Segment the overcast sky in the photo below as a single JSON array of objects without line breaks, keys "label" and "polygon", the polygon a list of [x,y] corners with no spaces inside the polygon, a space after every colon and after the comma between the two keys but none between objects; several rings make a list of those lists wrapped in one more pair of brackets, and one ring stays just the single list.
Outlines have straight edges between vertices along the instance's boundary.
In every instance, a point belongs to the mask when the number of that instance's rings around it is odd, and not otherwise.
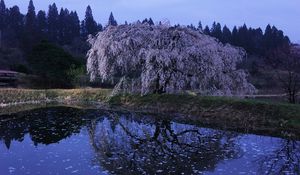
[{"label": "overcast sky", "polygon": [[[267,24],[274,25],[283,30],[290,38],[294,42],[300,43],[300,0],[34,0],[36,10],[48,10],[48,5],[55,2],[60,9],[62,7],[77,11],[81,19],[84,17],[84,13],[87,5],[91,5],[95,19],[102,24],[106,24],[110,12],[112,11],[116,19],[119,23],[130,22],[145,18],[152,17],[154,21],[164,20],[168,20],[173,24],[177,23],[186,25],[192,23],[196,25],[200,19],[204,25],[211,25],[213,21],[220,22],[222,25],[227,24],[230,28],[234,25],[243,25],[245,22],[248,26],[255,27],[261,27],[264,29]],[[28,0],[5,0],[7,6],[10,7],[14,5],[18,5],[23,13],[27,12]]]}]

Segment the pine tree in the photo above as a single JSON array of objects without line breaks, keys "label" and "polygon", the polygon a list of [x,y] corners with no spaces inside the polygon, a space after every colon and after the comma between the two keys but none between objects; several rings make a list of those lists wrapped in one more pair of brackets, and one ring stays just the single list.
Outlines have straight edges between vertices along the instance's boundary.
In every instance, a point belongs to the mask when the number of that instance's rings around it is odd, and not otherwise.
[{"label": "pine tree", "polygon": [[247,50],[248,50],[249,46],[248,44],[249,40],[248,33],[248,28],[245,23],[242,27],[239,27],[238,32],[238,46],[242,47]]},{"label": "pine tree", "polygon": [[21,14],[18,6],[13,6],[13,7],[9,9],[8,13],[7,26],[7,32],[5,33],[7,44],[10,46],[19,47],[20,41],[21,43],[20,38],[22,38],[23,34],[24,24],[23,22],[24,16]]},{"label": "pine tree", "polygon": [[72,38],[75,38],[80,37],[80,21],[77,13],[75,10],[73,13],[73,10],[70,14],[71,22],[71,28]]},{"label": "pine tree", "polygon": [[193,30],[197,30],[195,26],[192,24],[188,25],[187,24],[187,28],[189,28]]},{"label": "pine tree", "polygon": [[221,41],[224,43],[230,43],[231,39],[231,32],[229,28],[225,25],[223,28],[222,33],[222,37]]},{"label": "pine tree", "polygon": [[25,30],[30,33],[28,34],[33,34],[35,32],[36,26],[36,17],[35,8],[32,0],[30,0],[28,8],[28,11],[25,17],[25,25],[26,29]]},{"label": "pine tree", "polygon": [[210,30],[209,26],[206,25],[206,26],[203,32],[205,33],[203,34],[210,35]]},{"label": "pine tree", "polygon": [[83,35],[85,37],[90,34],[95,35],[97,33],[98,29],[96,21],[94,20],[92,10],[90,6],[88,6],[86,10],[85,17],[85,19],[83,23],[82,22],[83,26],[81,27],[83,27],[82,31],[84,32]]},{"label": "pine tree", "polygon": [[197,30],[202,31],[203,29],[201,21],[199,21],[198,24]]},{"label": "pine tree", "polygon": [[[143,24],[148,23],[146,24],[153,25],[154,25],[154,23],[152,19],[150,17],[149,19],[147,18],[143,20],[142,23]],[[125,25],[127,25],[127,21],[125,21]]]},{"label": "pine tree", "polygon": [[222,28],[220,24],[221,23],[218,23],[214,22],[211,29],[211,36],[212,36],[220,40],[221,40],[222,36]]},{"label": "pine tree", "polygon": [[13,6],[13,7],[9,9],[8,20],[8,25],[10,29],[20,31],[23,29],[23,16],[20,12],[20,10],[18,6]]},{"label": "pine tree", "polygon": [[6,5],[5,4],[4,0],[1,0],[0,3],[0,30],[3,30],[6,25],[7,13]]},{"label": "pine tree", "polygon": [[98,23],[100,24],[97,24],[97,31],[103,31],[103,27],[102,24]]},{"label": "pine tree", "polygon": [[27,50],[31,50],[34,43],[36,43],[37,39],[37,34],[36,36],[37,29],[35,8],[32,0],[29,1],[28,9],[27,13],[25,17],[25,27],[24,31],[25,33],[23,36],[23,44],[25,49]]},{"label": "pine tree", "polygon": [[252,51],[250,51],[254,54],[261,55],[263,54],[263,30],[262,32],[261,28],[256,28],[258,29],[252,29],[251,39],[251,43]]},{"label": "pine tree", "polygon": [[272,41],[272,30],[271,25],[267,25],[265,31],[263,38],[264,48],[266,52],[267,50],[271,49]]},{"label": "pine tree", "polygon": [[53,3],[53,4],[49,6],[48,17],[47,16],[48,22],[47,20],[48,28],[49,41],[53,42],[57,42],[58,40],[58,27],[59,29],[58,20],[58,11],[55,3]]},{"label": "pine tree", "polygon": [[153,18],[149,18],[148,24],[149,22],[150,25],[154,25],[154,23],[152,19]]},{"label": "pine tree", "polygon": [[61,8],[58,19],[58,24],[59,28],[58,29],[58,39],[60,44],[63,44],[70,43],[71,38],[70,33],[71,33],[71,29],[70,24],[71,26],[71,21],[69,15],[69,11],[66,9]]},{"label": "pine tree", "polygon": [[85,38],[87,35],[87,33],[85,25],[85,21],[83,19],[80,23],[80,31],[81,37]]},{"label": "pine tree", "polygon": [[236,26],[235,25],[232,31],[231,44],[238,46],[238,30]]},{"label": "pine tree", "polygon": [[148,19],[147,18],[143,20],[142,23],[143,24],[148,23]]},{"label": "pine tree", "polygon": [[37,22],[36,22],[37,24],[37,30],[39,37],[40,40],[46,39],[47,29],[47,20],[45,11],[41,11],[43,10],[39,11],[37,15],[37,20],[36,18]]},{"label": "pine tree", "polygon": [[108,24],[109,25],[113,26],[117,26],[118,25],[117,22],[114,17],[112,12],[111,12],[109,17]]}]

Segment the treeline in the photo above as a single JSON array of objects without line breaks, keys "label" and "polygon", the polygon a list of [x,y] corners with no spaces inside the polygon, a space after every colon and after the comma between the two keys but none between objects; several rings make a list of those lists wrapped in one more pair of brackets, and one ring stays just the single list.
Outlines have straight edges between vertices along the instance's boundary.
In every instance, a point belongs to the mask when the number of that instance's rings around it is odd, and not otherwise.
[{"label": "treeline", "polygon": [[[6,8],[4,0],[1,0],[0,5],[0,30],[2,34],[1,43],[9,47],[18,47],[22,48],[26,51],[30,50],[34,44],[38,43],[43,40],[47,40],[60,45],[78,45],[78,40],[84,42],[88,34],[95,34],[99,31],[104,30],[102,24],[96,22],[93,17],[92,10],[90,6],[87,7],[85,17],[81,22],[77,13],[78,12],[62,8],[59,11],[56,4],[49,5],[49,8],[47,12],[41,10],[36,13],[34,5],[32,0],[29,1],[28,10],[26,14],[21,14],[18,6],[14,6],[10,8]],[[270,50],[287,47],[290,45],[290,41],[288,37],[284,35],[283,31],[278,29],[274,26],[268,25],[264,31],[260,28],[249,28],[245,25],[238,27],[235,26],[231,31],[227,26],[223,26],[219,23],[214,22],[211,27],[207,26],[203,27],[200,21],[198,26],[188,25],[188,27],[196,30],[200,30],[209,35],[218,38],[221,42],[243,47],[249,54],[265,55]],[[108,25],[119,25],[111,12],[108,22]],[[151,18],[142,21],[143,23],[147,22],[151,25],[155,24]]]},{"label": "treeline", "polygon": [[218,39],[223,43],[229,43],[236,46],[242,47],[250,54],[265,56],[271,51],[275,49],[288,49],[291,43],[290,42],[289,37],[284,35],[283,31],[276,28],[275,26],[267,25],[264,31],[260,28],[255,28],[247,27],[245,23],[244,25],[239,27],[235,26],[231,31],[226,25],[222,27],[223,26],[219,23],[214,22],[211,27],[207,26],[203,27],[200,21],[197,27],[193,25],[188,25],[188,27],[197,30],[202,31],[206,34],[214,37]]},{"label": "treeline", "polygon": [[[26,14],[22,14],[18,6],[6,7],[4,0],[0,0],[0,69],[8,69],[29,74],[33,74],[39,77],[38,82],[35,78],[33,81],[45,87],[69,87],[89,83],[85,71],[86,53],[89,48],[86,41],[88,34],[93,35],[102,30],[108,25],[117,26],[118,22],[114,18],[113,13],[110,14],[106,26],[95,21],[90,5],[86,9],[84,20],[80,20],[76,11],[70,11],[65,8],[58,9],[55,3],[49,5],[49,9],[46,11],[41,10],[36,12],[33,1],[29,1],[28,9]],[[216,22],[215,21],[211,27],[207,26],[203,27],[200,21],[198,26],[188,25],[187,27],[217,38],[223,43],[229,43],[233,45],[243,47],[249,54],[261,56],[255,62],[251,63],[251,69],[256,70],[256,66],[252,65],[260,65],[270,57],[274,58],[273,50],[279,51],[289,50],[291,44],[289,38],[280,30],[273,26],[268,25],[265,30],[258,28],[252,28],[245,25],[231,29]],[[147,23],[154,26],[154,21],[150,18],[139,21],[142,23]],[[284,60],[282,57],[278,59]],[[125,25],[129,23],[125,22]]]},{"label": "treeline", "polygon": [[[29,51],[32,49],[33,45],[38,43],[43,40],[47,40],[47,41],[61,45],[72,45],[72,42],[78,42],[78,38],[84,41],[86,40],[88,34],[94,34],[99,31],[103,30],[103,26],[95,21],[93,17],[92,10],[90,6],[87,7],[84,21],[83,19],[81,22],[76,11],[70,11],[67,9],[61,8],[59,11],[55,3],[49,6],[48,12],[43,11],[41,10],[36,13],[34,5],[32,0],[30,0],[27,13],[25,15],[21,13],[18,6],[14,6],[10,8],[6,7],[4,0],[0,0],[0,30],[2,34],[2,39],[1,37],[2,45],[9,47],[18,47],[24,49],[25,51]],[[112,12],[109,17],[108,25],[117,25],[117,22],[114,18]]]},{"label": "treeline", "polygon": [[[51,4],[47,12],[42,10],[36,12],[33,1],[29,0],[28,10],[26,14],[22,14],[18,6],[7,8],[5,4],[4,0],[0,0],[0,69],[7,69],[32,75],[35,76],[28,78],[27,86],[41,88],[63,88],[89,84],[86,75],[85,66],[86,62],[85,55],[88,49],[88,46],[86,41],[89,34],[94,35],[99,31],[103,30],[103,26],[95,21],[90,5],[86,9],[85,17],[81,22],[76,11],[70,11],[65,8],[58,9],[55,3]],[[113,14],[111,13],[108,21],[108,25],[117,25],[117,22],[114,18]]]}]

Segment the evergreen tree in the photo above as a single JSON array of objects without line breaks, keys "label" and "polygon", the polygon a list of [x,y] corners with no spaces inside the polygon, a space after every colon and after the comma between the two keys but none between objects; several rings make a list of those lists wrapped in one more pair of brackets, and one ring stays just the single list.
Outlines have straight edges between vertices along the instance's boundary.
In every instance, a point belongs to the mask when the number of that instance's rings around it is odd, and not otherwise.
[{"label": "evergreen tree", "polygon": [[73,13],[73,11],[70,13],[71,27],[72,38],[75,38],[80,37],[80,21],[77,13],[75,10]]},{"label": "evergreen tree", "polygon": [[142,23],[143,24],[148,23],[146,24],[153,25],[154,25],[154,23],[150,17],[148,21],[148,18],[147,18],[143,20]]},{"label": "evergreen tree", "polygon": [[263,30],[262,32],[261,28],[256,28],[258,29],[252,29],[251,34],[251,51],[249,51],[253,54],[262,55],[263,53]]},{"label": "evergreen tree", "polygon": [[152,19],[153,18],[149,18],[148,24],[149,22],[150,25],[154,25],[154,23]]},{"label": "evergreen tree", "polygon": [[143,20],[142,23],[143,24],[148,23],[148,19],[147,18]]},{"label": "evergreen tree", "polygon": [[210,35],[210,29],[206,24],[206,26],[203,32],[205,33],[203,34]]},{"label": "evergreen tree", "polygon": [[96,22],[93,17],[92,10],[90,6],[88,6],[86,10],[85,16],[85,20],[84,21],[82,24],[82,27],[85,29],[82,29],[83,35],[85,37],[90,34],[95,35],[97,33],[98,29],[97,23]]},{"label": "evergreen tree", "polygon": [[98,23],[100,24],[97,24],[97,31],[103,31],[103,27],[102,24]]},{"label": "evergreen tree", "polygon": [[55,3],[53,3],[53,4],[49,6],[48,17],[47,16],[48,21],[47,19],[48,29],[48,35],[49,41],[53,42],[57,42],[58,40],[58,30],[59,32],[58,27],[59,29],[58,20],[58,11]]},{"label": "evergreen tree", "polygon": [[239,27],[238,32],[238,46],[242,47],[247,50],[249,49],[249,39],[250,39],[248,35],[248,28],[245,23],[242,27]]},{"label": "evergreen tree", "polygon": [[225,25],[223,28],[222,32],[222,36],[221,41],[224,43],[230,43],[231,41],[231,36],[232,38],[231,33],[231,32],[229,28]]},{"label": "evergreen tree", "polygon": [[238,31],[236,26],[235,25],[232,31],[231,44],[238,46]]},{"label": "evergreen tree", "polygon": [[28,31],[28,34],[33,34],[35,32],[36,28],[36,17],[35,8],[32,0],[29,1],[28,11],[25,17],[25,29],[27,33]]},{"label": "evergreen tree", "polygon": [[210,35],[220,40],[222,37],[222,29],[220,23],[218,23],[214,22],[211,29]]},{"label": "evergreen tree", "polygon": [[8,25],[10,29],[20,31],[23,29],[23,15],[21,14],[18,6],[12,6],[14,7],[10,8],[8,16]]},{"label": "evergreen tree", "polygon": [[59,35],[58,36],[59,43],[62,44],[69,43],[70,39],[69,36],[70,30],[70,26],[69,28],[71,21],[69,19],[69,11],[66,9],[61,8],[58,19],[58,28],[59,26],[58,31]]},{"label": "evergreen tree", "polygon": [[23,44],[25,49],[30,51],[33,45],[33,44],[37,42],[37,34],[36,36],[37,29],[35,8],[32,0],[29,1],[28,9],[27,13],[25,17],[25,27],[24,31],[25,33],[23,36]]},{"label": "evergreen tree", "polygon": [[39,39],[41,40],[42,39],[46,39],[47,29],[47,20],[45,11],[42,11],[42,10],[38,12],[37,17],[37,31],[39,35]]},{"label": "evergreen tree", "polygon": [[87,32],[85,26],[85,22],[83,19],[80,23],[80,31],[81,37],[85,38],[87,35],[86,34]]},{"label": "evergreen tree", "polygon": [[198,24],[197,30],[202,31],[203,29],[201,21],[199,21]]},{"label": "evergreen tree", "polygon": [[272,44],[272,30],[271,25],[268,24],[266,27],[263,39],[264,41],[263,40],[264,44],[264,48],[267,50],[270,49],[270,45]]},{"label": "evergreen tree", "polygon": [[109,17],[108,24],[109,25],[113,26],[117,26],[118,25],[117,22],[114,17],[112,12],[111,12]]},{"label": "evergreen tree", "polygon": [[0,30],[3,30],[6,25],[7,13],[6,5],[5,4],[4,0],[1,0],[0,3]]},{"label": "evergreen tree", "polygon": [[187,28],[189,28],[193,30],[197,30],[195,26],[192,24],[188,25],[187,24]]},{"label": "evergreen tree", "polygon": [[13,6],[13,7],[9,9],[8,14],[7,26],[7,30],[5,33],[5,37],[8,45],[10,46],[19,47],[20,39],[23,35],[24,24],[23,21],[24,16],[21,14],[18,6]]}]

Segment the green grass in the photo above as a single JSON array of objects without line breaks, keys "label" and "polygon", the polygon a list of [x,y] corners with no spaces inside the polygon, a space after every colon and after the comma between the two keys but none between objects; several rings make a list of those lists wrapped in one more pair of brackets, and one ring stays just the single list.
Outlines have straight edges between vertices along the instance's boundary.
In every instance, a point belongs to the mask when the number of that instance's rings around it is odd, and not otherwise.
[{"label": "green grass", "polygon": [[109,102],[112,106],[121,106],[127,109],[139,111],[146,111],[165,114],[172,113],[176,113],[188,115],[190,120],[213,126],[220,128],[230,129],[234,129],[268,133],[269,134],[280,135],[282,131],[287,131],[293,134],[294,137],[300,137],[300,105],[296,105],[284,103],[276,103],[254,100],[233,98],[221,97],[200,96],[196,96],[184,94],[178,95],[165,94],[161,95],[154,94],[154,95],[141,96],[135,95],[125,95],[112,97]]},{"label": "green grass", "polygon": [[[109,102],[112,105],[127,105],[131,106],[156,105],[163,107],[166,106],[169,108],[174,108],[179,109],[186,108],[190,108],[193,106],[197,106],[203,110],[211,108],[212,109],[223,107],[229,107],[233,109],[261,114],[263,113],[266,115],[271,115],[274,117],[283,117],[287,118],[300,117],[300,105],[289,104],[285,103],[276,103],[256,100],[250,99],[243,99],[224,97],[202,96],[198,96],[183,94],[176,95],[168,94],[158,95],[157,93],[152,95],[141,96],[137,95],[124,95],[112,97]],[[197,111],[189,111],[193,112],[197,113]]]}]

